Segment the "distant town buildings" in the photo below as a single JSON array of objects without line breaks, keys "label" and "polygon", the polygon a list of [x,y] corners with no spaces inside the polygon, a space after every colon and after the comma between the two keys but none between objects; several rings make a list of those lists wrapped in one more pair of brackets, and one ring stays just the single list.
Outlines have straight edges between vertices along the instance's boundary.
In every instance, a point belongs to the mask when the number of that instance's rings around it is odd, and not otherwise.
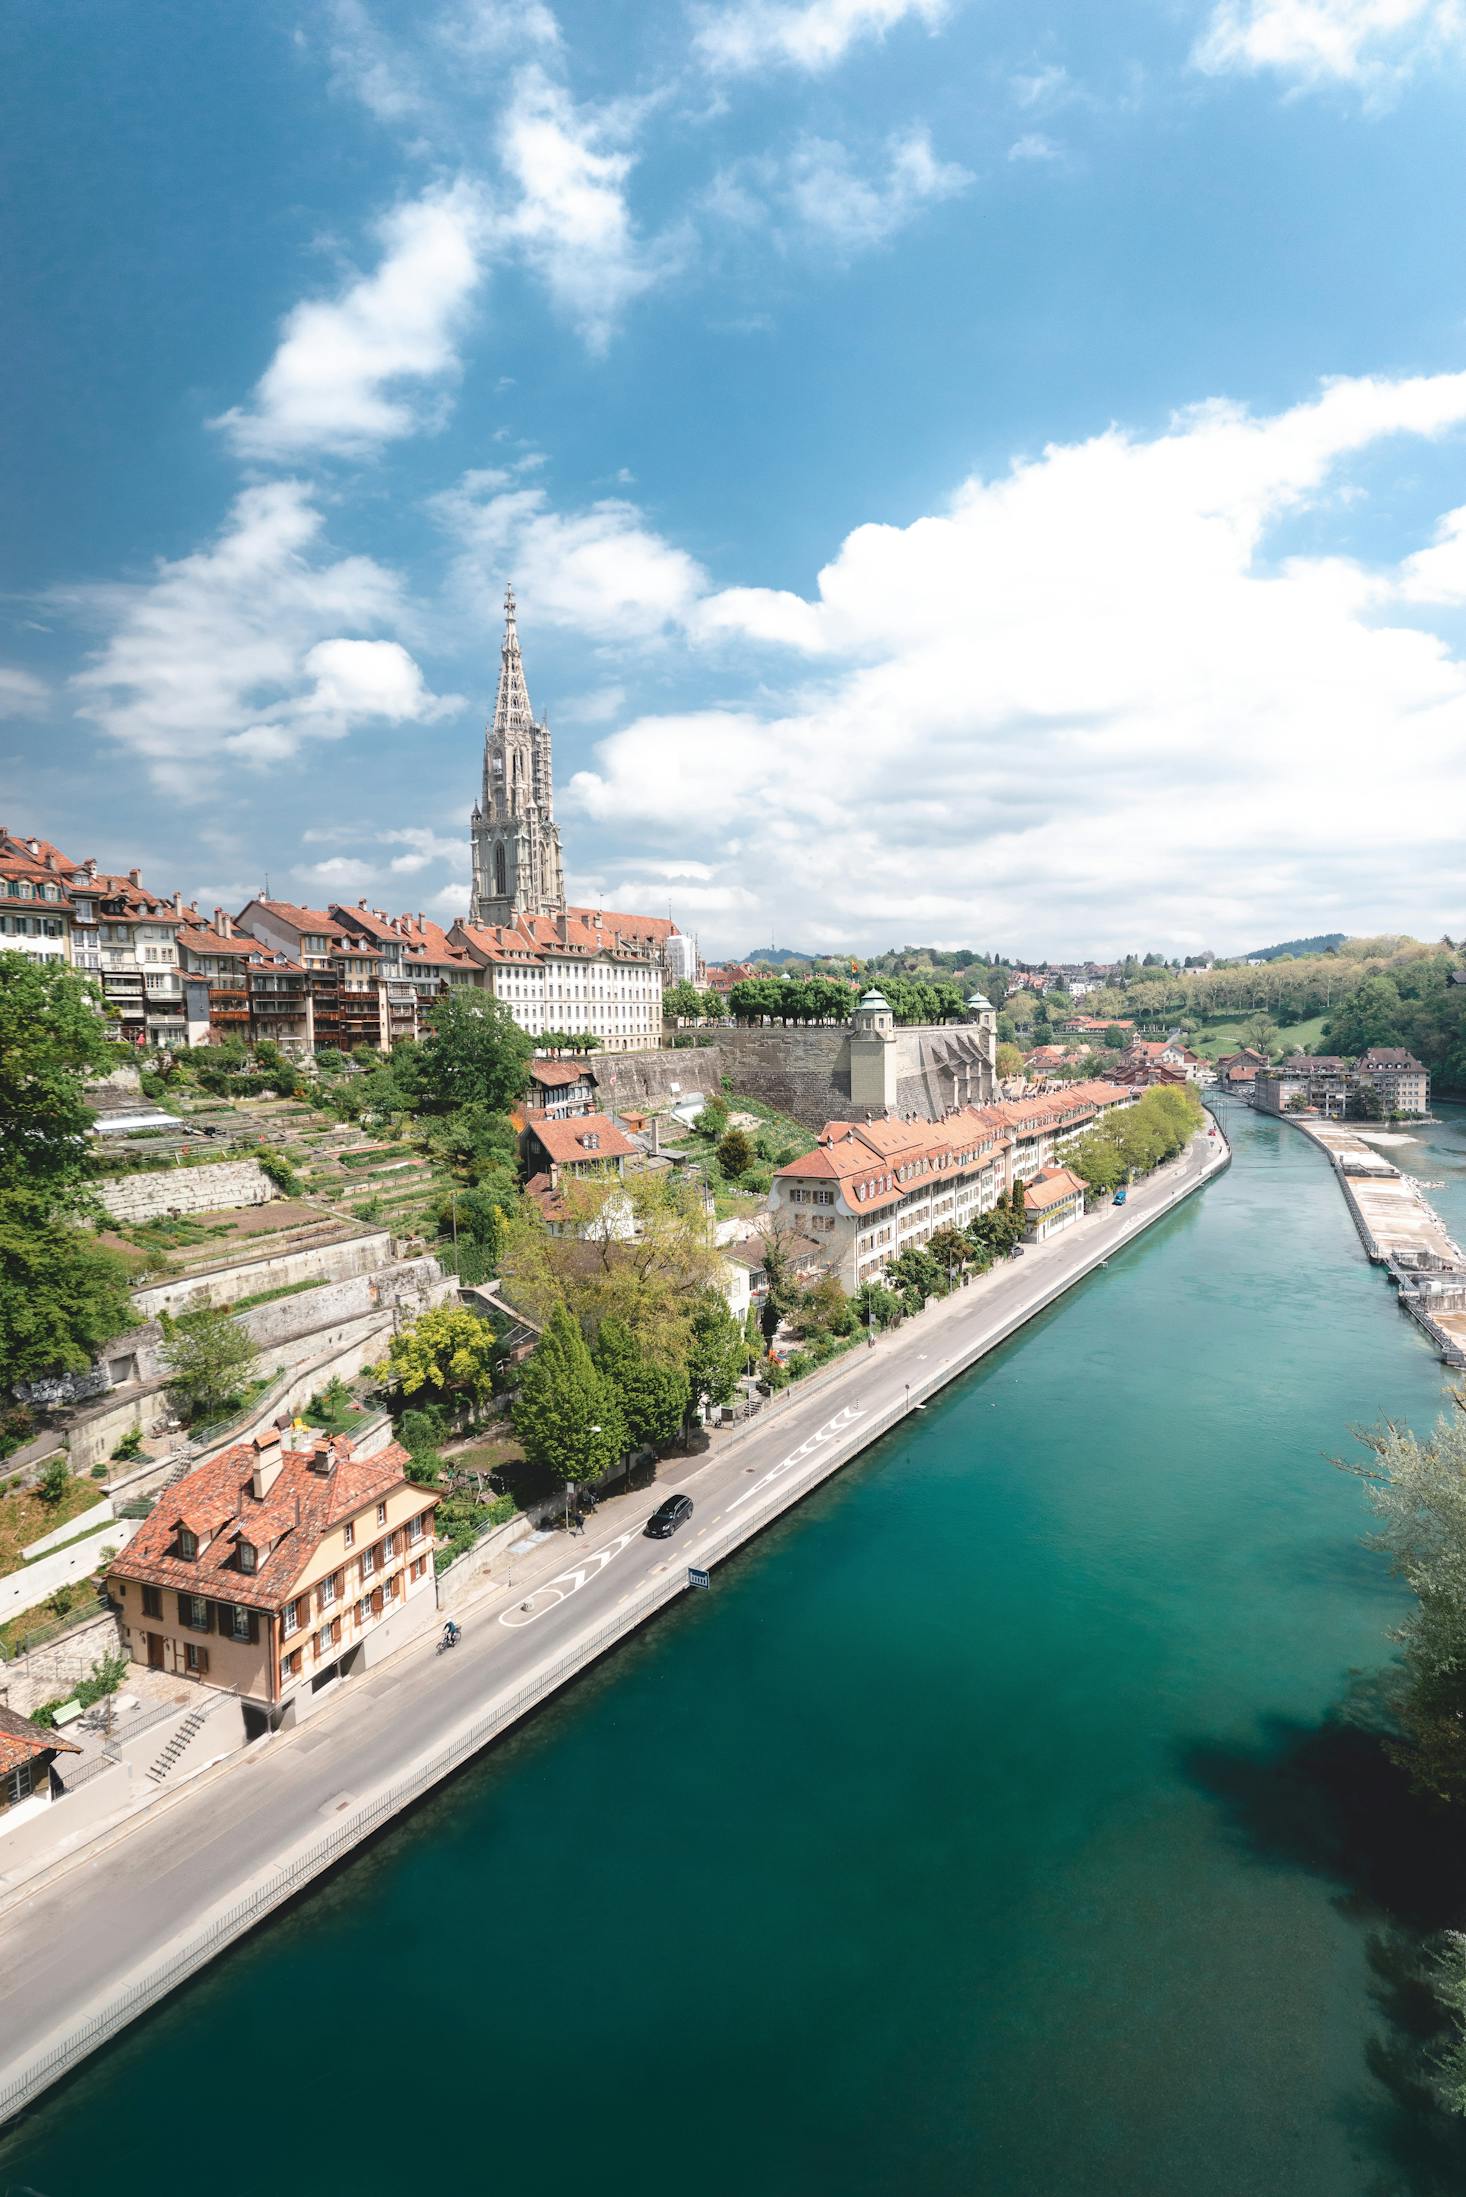
[{"label": "distant town buildings", "polygon": [[1368,1119],[1426,1115],[1430,1107],[1430,1078],[1425,1066],[1403,1048],[1376,1047],[1353,1060],[1338,1056],[1298,1055],[1256,1071],[1252,1099],[1258,1110],[1279,1114],[1312,1109],[1333,1119],[1361,1118]]}]

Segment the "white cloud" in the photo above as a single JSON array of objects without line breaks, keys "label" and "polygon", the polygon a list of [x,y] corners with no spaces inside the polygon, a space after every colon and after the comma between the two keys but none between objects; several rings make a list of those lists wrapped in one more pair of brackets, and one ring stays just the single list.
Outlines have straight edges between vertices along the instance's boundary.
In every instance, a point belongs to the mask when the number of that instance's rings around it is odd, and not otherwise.
[{"label": "white cloud", "polygon": [[885,172],[872,178],[858,175],[843,145],[810,137],[793,150],[784,179],[784,199],[805,234],[828,242],[838,252],[845,255],[882,243],[905,225],[924,207],[962,192],[975,180],[963,167],[936,159],[927,132],[915,129],[889,141]]},{"label": "white cloud", "polygon": [[604,500],[574,514],[555,513],[543,488],[500,489],[497,473],[468,474],[458,486],[433,500],[434,512],[459,545],[457,576],[460,592],[472,602],[496,606],[506,579],[512,578],[533,621],[572,628],[606,642],[645,640],[687,617],[707,587],[706,577],[694,559],[649,529],[634,505],[618,499]]},{"label": "white cloud", "polygon": [[1445,514],[1439,523],[1433,544],[1406,557],[1401,568],[1400,593],[1405,600],[1441,604],[1466,604],[1466,506]]},{"label": "white cloud", "polygon": [[331,0],[327,13],[332,90],[354,98],[378,121],[410,136],[411,150],[424,151],[455,135],[452,110],[466,95],[477,100],[488,86],[488,73],[536,48],[550,52],[560,44],[559,28],[551,9],[540,0],[468,0],[417,16],[415,38],[399,39],[384,31],[363,0]]},{"label": "white cloud", "polygon": [[[946,508],[903,527],[870,523],[847,537],[808,600],[750,587],[700,597],[681,614],[694,649],[736,633],[799,653],[760,658],[757,702],[637,718],[600,743],[595,767],[573,778],[565,806],[597,820],[627,848],[706,865],[698,891],[752,891],[772,928],[813,942],[878,945],[913,936],[1064,951],[1206,937],[1380,923],[1436,927],[1459,906],[1459,765],[1466,739],[1466,669],[1438,634],[1391,621],[1397,601],[1439,600],[1458,585],[1463,524],[1453,512],[1434,547],[1382,571],[1341,555],[1273,556],[1276,527],[1306,509],[1323,517],[1352,459],[1400,435],[1439,438],[1466,424],[1466,375],[1336,382],[1293,410],[1258,419],[1225,402],[1198,406],[1146,441],[1114,429],[963,484]],[[719,931],[711,907],[704,942],[717,951],[746,945],[742,926]],[[1379,757],[1409,752],[1409,771],[1381,767]],[[652,877],[643,852],[625,852],[627,868]]]},{"label": "white cloud", "polygon": [[486,220],[481,195],[473,185],[461,180],[449,189],[435,189],[398,207],[378,225],[383,254],[374,272],[354,278],[334,300],[310,300],[295,306],[285,320],[281,341],[247,408],[235,408],[215,421],[242,456],[270,460],[290,459],[306,452],[365,453],[424,424],[423,390],[441,386],[458,368],[458,343],[481,272]]},{"label": "white cloud", "polygon": [[862,172],[850,150],[839,142],[812,136],[801,137],[785,155],[753,155],[717,173],[703,198],[706,215],[754,238],[761,253],[771,239],[783,250],[810,250],[843,261],[885,242],[929,206],[958,194],[971,186],[975,178],[961,166],[936,158],[927,130],[915,127],[887,139],[883,165]]},{"label": "white cloud", "polygon": [[1066,103],[1074,96],[1075,88],[1065,68],[1058,65],[1044,65],[1025,72],[1017,72],[1009,79],[1009,88],[1015,104],[1023,110],[1048,109]]},{"label": "white cloud", "polygon": [[1208,72],[1273,69],[1307,82],[1331,79],[1358,82],[1389,74],[1462,40],[1466,25],[1460,0],[1218,0],[1192,58],[1195,65]]},{"label": "white cloud", "polygon": [[772,64],[786,64],[814,72],[837,65],[854,45],[865,39],[879,39],[909,18],[935,32],[950,13],[950,0],[796,0],[731,0],[731,4],[700,10],[695,45],[703,61],[716,72],[744,73]]},{"label": "white cloud", "polygon": [[502,117],[498,152],[515,195],[501,228],[546,286],[552,299],[594,349],[603,348],[624,306],[670,272],[682,246],[676,238],[649,245],[636,234],[625,190],[635,160],[624,145],[635,117],[629,106],[594,110],[576,107],[565,90],[535,65],[517,75]]},{"label": "white cloud", "polygon": [[1041,133],[1025,133],[1011,144],[1006,157],[1011,162],[1027,162],[1050,163],[1062,160],[1064,155],[1062,146],[1051,138]]},{"label": "white cloud", "polygon": [[0,717],[28,714],[43,706],[48,696],[48,689],[42,680],[16,667],[0,665]]},{"label": "white cloud", "polygon": [[502,61],[506,56],[523,55],[528,47],[558,48],[562,40],[553,11],[541,0],[461,0],[461,4],[448,9],[434,22],[434,36],[459,59]]},{"label": "white cloud", "polygon": [[393,876],[414,875],[437,863],[456,862],[462,858],[463,848],[459,838],[447,838],[426,827],[405,827],[378,833],[378,840],[385,845],[401,845],[409,851],[391,858],[388,867]]},{"label": "white cloud", "polygon": [[150,582],[99,587],[72,598],[73,607],[107,625],[110,633],[89,667],[74,680],[82,714],[146,763],[158,784],[176,795],[195,795],[234,759],[269,765],[292,756],[306,738],[341,738],[362,722],[421,722],[457,704],[431,696],[411,655],[396,641],[361,638],[359,632],[401,616],[400,586],[394,575],[367,557],[327,558],[321,540],[322,519],[301,482],[278,481],[244,490],[216,541],[184,558],[161,564]]}]

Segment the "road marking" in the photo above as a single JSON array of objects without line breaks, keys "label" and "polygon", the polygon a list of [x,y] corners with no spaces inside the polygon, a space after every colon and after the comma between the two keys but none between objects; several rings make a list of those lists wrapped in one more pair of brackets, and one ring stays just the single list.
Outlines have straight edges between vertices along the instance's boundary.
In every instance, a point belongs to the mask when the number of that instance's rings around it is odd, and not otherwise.
[{"label": "road marking", "polygon": [[500,1613],[499,1622],[507,1627],[518,1628],[528,1625],[558,1606],[601,1574],[609,1563],[634,1541],[642,1537],[643,1528],[638,1525],[589,1555],[578,1565],[548,1582],[515,1608]]},{"label": "road marking", "polygon": [[734,1511],[807,1458],[834,1435],[846,1433],[856,1420],[865,1414],[859,1406],[847,1406],[790,1454],[769,1470],[748,1489],[736,1497],[727,1507],[728,1512]]}]

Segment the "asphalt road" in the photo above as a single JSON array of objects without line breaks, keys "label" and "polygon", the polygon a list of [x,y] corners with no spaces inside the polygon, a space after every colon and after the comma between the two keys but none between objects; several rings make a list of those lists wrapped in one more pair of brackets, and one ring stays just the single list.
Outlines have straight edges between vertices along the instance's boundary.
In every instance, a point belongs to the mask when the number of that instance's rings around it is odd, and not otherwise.
[{"label": "asphalt road", "polygon": [[[500,1696],[526,1688],[615,1623],[657,1583],[681,1582],[687,1566],[713,1560],[773,1507],[784,1507],[1024,1320],[1188,1191],[1220,1163],[1220,1140],[1202,1135],[1181,1159],[1131,1194],[1125,1208],[1106,1206],[849,1358],[811,1389],[792,1389],[745,1431],[717,1439],[710,1453],[665,1463],[656,1490],[604,1501],[582,1535],[553,1534],[518,1558],[512,1586],[493,1586],[459,1612],[463,1642],[440,1657],[432,1635],[349,1683],[318,1717],[202,1774],[148,1814],[105,1835],[40,1888],[0,1911],[7,1958],[0,1972],[0,2087],[198,1930],[206,1918],[266,1876],[287,1856],[399,1777],[405,1764],[454,1738]],[[669,1486],[693,1496],[695,1517],[667,1542],[645,1537],[644,1521]]]}]

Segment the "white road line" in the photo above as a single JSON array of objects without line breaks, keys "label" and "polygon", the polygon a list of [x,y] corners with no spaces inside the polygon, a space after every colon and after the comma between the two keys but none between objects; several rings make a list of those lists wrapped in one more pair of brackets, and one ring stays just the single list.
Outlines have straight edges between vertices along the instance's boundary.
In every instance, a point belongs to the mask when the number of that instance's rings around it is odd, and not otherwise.
[{"label": "white road line", "polygon": [[759,1478],[746,1490],[727,1505],[728,1512],[734,1511],[810,1456],[821,1445],[834,1436],[845,1432],[864,1414],[859,1406],[847,1406],[791,1453]]},{"label": "white road line", "polygon": [[611,1561],[634,1541],[642,1537],[643,1529],[639,1524],[585,1558],[579,1565],[549,1581],[514,1609],[502,1612],[498,1621],[507,1627],[518,1628],[528,1625],[560,1604],[600,1575]]}]

